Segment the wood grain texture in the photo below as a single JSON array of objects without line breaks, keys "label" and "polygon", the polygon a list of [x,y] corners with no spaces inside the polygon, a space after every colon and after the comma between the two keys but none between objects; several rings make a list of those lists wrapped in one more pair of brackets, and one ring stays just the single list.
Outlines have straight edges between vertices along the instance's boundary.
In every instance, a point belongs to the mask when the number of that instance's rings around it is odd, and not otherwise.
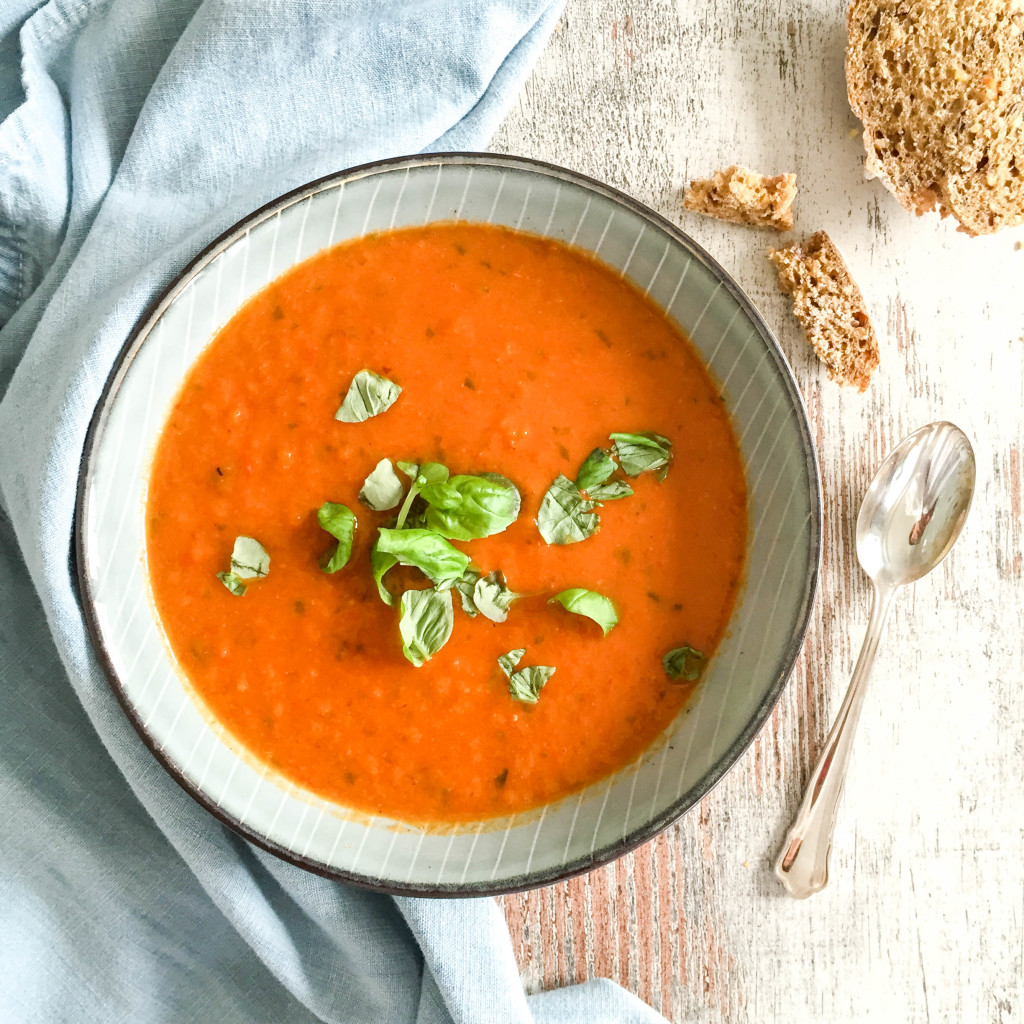
[{"label": "wood grain texture", "polygon": [[[1024,622],[1022,614],[1022,453],[1024,449],[1024,256],[1021,231],[970,240],[948,222],[908,215],[879,183],[864,180],[857,122],[848,109],[843,75],[844,5],[834,0],[650,0],[642,4],[572,1],[540,64],[493,142],[493,148],[561,163],[621,187],[682,226],[736,277],[776,331],[803,391],[820,456],[825,511],[822,585],[803,655],[768,725],[720,786],[676,825],[630,857],[565,884],[502,899],[526,985],[532,990],[593,977],[613,977],[676,1022],[1014,1021],[1024,1015]],[[978,492],[965,533],[951,556],[936,572],[899,596],[876,664],[836,831],[829,888],[806,902],[793,901],[774,880],[769,867],[849,678],[868,617],[869,589],[855,559],[853,529],[860,496],[886,452],[911,429],[938,418],[952,419],[972,436],[979,462]],[[806,344],[762,252],[781,237],[805,236],[823,227],[841,247],[873,313],[882,348],[882,367],[864,396],[832,386]],[[738,161],[770,174],[793,169],[799,178],[795,234],[787,236],[715,222],[680,210],[684,182]]]}]

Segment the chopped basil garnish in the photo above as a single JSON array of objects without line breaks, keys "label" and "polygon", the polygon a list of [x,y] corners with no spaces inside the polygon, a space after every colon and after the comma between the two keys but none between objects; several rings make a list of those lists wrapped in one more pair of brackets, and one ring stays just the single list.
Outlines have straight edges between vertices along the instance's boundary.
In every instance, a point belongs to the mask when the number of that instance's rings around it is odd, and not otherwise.
[{"label": "chopped basil garnish", "polygon": [[235,541],[230,561],[230,566],[233,573],[242,579],[264,577],[269,573],[270,556],[261,544],[252,537],[244,536],[238,536]]},{"label": "chopped basil garnish", "polygon": [[243,596],[247,589],[245,584],[241,578],[233,572],[217,572],[217,577],[231,593],[236,596]]},{"label": "chopped basil garnish", "polygon": [[385,511],[395,508],[402,499],[404,487],[390,460],[385,458],[380,461],[372,472],[367,476],[359,493],[358,499],[374,511]]},{"label": "chopped basil garnish", "polygon": [[519,662],[525,654],[525,649],[515,649],[498,657],[498,662],[506,678],[510,678]]},{"label": "chopped basil garnish", "polygon": [[471,567],[466,570],[461,579],[456,581],[453,588],[459,595],[463,612],[471,618],[476,617],[478,610],[474,598],[474,592],[477,581],[481,578],[481,572]]},{"label": "chopped basil garnish", "polygon": [[402,391],[401,387],[388,379],[366,369],[358,372],[353,379],[341,406],[335,415],[335,419],[348,423],[362,422],[384,412],[392,406]]},{"label": "chopped basil garnish", "polygon": [[567,544],[582,541],[593,535],[599,529],[599,516],[593,511],[596,506],[595,502],[583,497],[578,486],[560,473],[544,495],[537,516],[537,527],[547,544]]},{"label": "chopped basil garnish", "polygon": [[592,487],[587,493],[593,501],[600,502],[615,500],[633,495],[634,491],[626,481],[613,480],[608,483]]},{"label": "chopped basil garnish", "polygon": [[356,523],[355,516],[346,505],[327,501],[318,509],[317,516],[320,527],[338,541],[335,551],[321,559],[320,565],[324,572],[331,573],[337,572],[347,564],[351,555],[352,544]]},{"label": "chopped basil garnish", "polygon": [[392,554],[384,553],[379,550],[380,537],[378,536],[371,547],[370,554],[370,563],[371,571],[381,599],[388,607],[393,606],[394,600],[391,594],[383,583],[383,576],[399,562]]},{"label": "chopped basil garnish", "polygon": [[590,492],[595,486],[605,483],[615,471],[616,467],[609,453],[600,448],[595,448],[584,462],[576,478],[576,486],[582,491]]},{"label": "chopped basil garnish", "polygon": [[513,673],[509,679],[509,691],[513,698],[524,703],[537,704],[540,691],[556,670],[553,666],[530,666]]},{"label": "chopped basil garnish", "polygon": [[[420,467],[416,467],[416,472],[397,518],[396,528],[401,529],[405,524],[414,501],[423,487],[443,483],[448,480],[449,472],[446,467],[438,463],[425,463]],[[405,466],[404,472],[412,468],[413,464],[403,463],[400,467]]]},{"label": "chopped basil garnish", "polygon": [[419,667],[441,649],[451,636],[454,624],[454,615],[451,591],[440,592],[432,590],[410,590],[403,593],[400,603],[399,631],[403,642],[403,654],[414,666]]},{"label": "chopped basil garnish", "polygon": [[524,703],[537,704],[540,691],[557,669],[550,666],[530,666],[516,670],[517,665],[525,654],[525,649],[517,649],[500,656],[497,660],[509,683],[509,692],[513,698]]},{"label": "chopped basil garnish", "polygon": [[473,601],[478,612],[494,622],[499,623],[506,621],[509,608],[514,600],[520,596],[507,587],[503,574],[499,571],[494,571],[476,581],[473,596]]},{"label": "chopped basil garnish", "polygon": [[667,472],[671,454],[672,442],[667,438],[654,432],[635,433],[614,433],[610,435],[614,445],[614,451],[621,468],[628,476],[635,477],[645,472],[659,471],[659,479],[663,479]]},{"label": "chopped basil garnish", "polygon": [[521,506],[521,497],[515,485],[505,477],[495,474],[459,475],[443,481],[421,485],[420,496],[428,505],[421,518],[422,525],[446,538],[466,541],[483,538],[502,532],[517,519]]},{"label": "chopped basil garnish", "polygon": [[385,554],[393,556],[399,563],[417,568],[424,572],[438,588],[450,587],[463,576],[470,563],[470,557],[456,548],[446,540],[430,530],[420,529],[390,529],[381,527],[375,547],[378,555]]},{"label": "chopped basil garnish", "polygon": [[704,653],[685,645],[665,653],[662,660],[665,673],[673,680],[693,681],[699,678],[704,667],[706,659]]},{"label": "chopped basil garnish", "polygon": [[217,577],[233,596],[243,596],[247,588],[244,580],[266,576],[269,572],[270,556],[259,542],[249,536],[238,536],[235,540],[230,560],[230,571],[216,573]]},{"label": "chopped basil garnish", "polygon": [[396,464],[399,470],[407,476],[413,479],[418,475],[419,469],[419,465],[415,463],[397,460]]},{"label": "chopped basil garnish", "polygon": [[561,604],[567,611],[590,618],[601,627],[606,636],[619,621],[616,606],[611,599],[597,592],[581,588],[571,588],[561,592],[551,599]]}]

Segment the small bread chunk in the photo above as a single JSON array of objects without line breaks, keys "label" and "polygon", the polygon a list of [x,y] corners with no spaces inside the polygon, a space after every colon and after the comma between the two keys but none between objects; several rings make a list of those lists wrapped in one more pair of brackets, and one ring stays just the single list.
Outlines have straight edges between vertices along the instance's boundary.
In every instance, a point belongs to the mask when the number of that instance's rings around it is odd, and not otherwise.
[{"label": "small bread chunk", "polygon": [[825,364],[829,378],[841,384],[852,386],[862,392],[868,387],[872,373],[879,366],[879,350],[876,335],[865,308],[862,295],[837,248],[824,231],[818,231],[805,243],[768,251],[768,257],[776,265],[782,290],[793,297],[793,312],[803,326],[808,341]]},{"label": "small bread chunk", "polygon": [[792,207],[797,191],[795,174],[788,173],[768,178],[746,167],[732,166],[725,170],[716,172],[712,178],[693,180],[685,191],[683,202],[684,209],[740,224],[769,227],[782,231],[793,229]]},{"label": "small bread chunk", "polygon": [[851,109],[862,122],[867,174],[879,177],[905,208],[919,215],[932,210],[958,219],[961,229],[973,237],[1024,222],[1024,1],[1013,0],[852,0],[848,10],[847,87]]}]

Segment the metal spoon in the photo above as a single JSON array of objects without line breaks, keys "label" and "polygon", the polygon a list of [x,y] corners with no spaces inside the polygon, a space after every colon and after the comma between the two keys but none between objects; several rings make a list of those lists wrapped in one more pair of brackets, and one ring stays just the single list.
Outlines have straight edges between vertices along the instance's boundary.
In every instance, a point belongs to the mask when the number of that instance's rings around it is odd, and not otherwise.
[{"label": "metal spoon", "polygon": [[868,488],[857,519],[857,552],[861,565],[874,584],[870,621],[847,694],[811,778],[805,797],[775,864],[775,873],[792,895],[803,899],[824,888],[828,879],[827,859],[856,724],[862,707],[868,677],[893,597],[898,588],[921,578],[942,561],[959,535],[973,496],[976,474],[974,453],[966,435],[950,422],[936,422],[921,428],[903,440],[886,459]]}]

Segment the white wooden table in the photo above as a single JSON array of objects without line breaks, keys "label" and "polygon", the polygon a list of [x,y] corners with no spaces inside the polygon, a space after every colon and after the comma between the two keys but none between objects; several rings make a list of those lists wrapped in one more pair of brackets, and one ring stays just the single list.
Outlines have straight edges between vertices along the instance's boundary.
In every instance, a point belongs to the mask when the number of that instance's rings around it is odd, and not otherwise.
[{"label": "white wooden table", "polygon": [[[806,401],[820,456],[825,512],[822,584],[803,656],[765,730],[718,789],[659,839],[617,863],[571,882],[502,900],[528,989],[602,976],[615,978],[676,1022],[1010,1021],[1024,1017],[1024,624],[1022,620],[1022,473],[1024,385],[1024,230],[973,240],[936,218],[913,218],[878,183],[864,180],[858,126],[846,103],[843,63],[845,4],[837,0],[647,0],[639,3],[572,0],[534,75],[493,142],[493,149],[551,160],[610,182],[680,224],[730,271],[762,310],[791,361]],[[775,882],[769,867],[848,681],[868,617],[869,587],[854,558],[853,529],[860,497],[884,454],[909,431],[939,417],[954,420],[973,438],[979,465],[978,493],[963,537],[942,567],[898,598],[872,679],[833,845],[830,886],[807,902],[794,901]],[[864,396],[833,386],[807,347],[763,253],[778,237],[681,212],[683,182],[734,162],[799,175],[796,238],[824,227],[841,246],[865,294],[881,338],[882,368]]]}]

